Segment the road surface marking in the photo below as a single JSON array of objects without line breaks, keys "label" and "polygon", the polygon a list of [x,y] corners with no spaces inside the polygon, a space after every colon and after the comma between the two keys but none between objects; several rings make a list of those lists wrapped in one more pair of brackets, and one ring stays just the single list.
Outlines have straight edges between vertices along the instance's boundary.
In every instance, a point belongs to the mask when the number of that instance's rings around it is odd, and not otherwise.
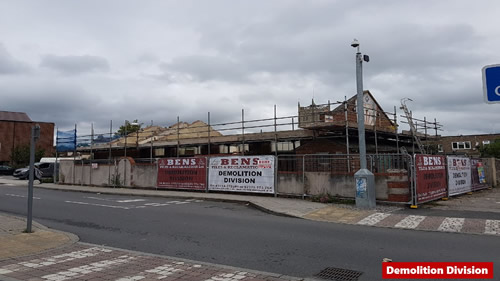
[{"label": "road surface marking", "polygon": [[113,208],[124,209],[130,209],[129,207],[119,206],[110,205],[98,204],[84,202],[72,201],[64,201],[67,203],[78,204],[83,205],[87,205],[103,207]]},{"label": "road surface marking", "polygon": [[415,228],[427,217],[423,216],[410,215],[403,219],[394,226],[398,228],[413,229]]},{"label": "road surface marking", "polygon": [[487,234],[489,234],[500,235],[500,220],[486,220],[485,229],[484,233]]},{"label": "road surface marking", "polygon": [[143,205],[148,206],[156,207],[163,206],[167,206],[171,204],[165,203],[146,203]]},{"label": "road surface marking", "polygon": [[439,231],[452,232],[460,232],[462,229],[465,219],[463,218],[452,218],[448,217],[444,219],[444,220],[438,228]]},{"label": "road surface marking", "polygon": [[43,279],[53,281],[57,281],[70,280],[82,277],[88,274],[103,271],[113,267],[120,266],[124,264],[128,263],[136,259],[136,257],[132,257],[125,255],[118,257],[113,259],[96,262],[90,264],[72,268],[52,274],[47,275],[40,277]]},{"label": "road surface marking", "polygon": [[105,198],[93,197],[83,197],[89,199],[93,199],[97,200],[106,201],[115,202],[115,200]]},{"label": "road surface marking", "polygon": [[[7,196],[16,197],[27,198],[27,196],[25,195],[9,194],[4,194]],[[38,197],[37,197],[33,197],[33,199],[42,199]]]},{"label": "road surface marking", "polygon": [[146,199],[127,199],[123,200],[115,199],[102,198],[96,197],[85,197],[83,198],[98,200],[111,202],[124,203],[141,202],[146,201]]},{"label": "road surface marking", "polygon": [[0,274],[6,274],[14,272],[19,272],[26,271],[30,269],[40,268],[46,266],[64,263],[74,260],[79,259],[96,256],[102,253],[112,252],[113,251],[108,249],[97,247],[93,247],[83,250],[75,251],[39,259],[35,259],[28,261],[15,264],[11,264],[0,268]]},{"label": "road surface marking", "polygon": [[138,202],[147,201],[144,199],[131,199],[127,200],[119,200],[115,202],[121,203],[125,203]]},{"label": "road surface marking", "polygon": [[357,223],[357,224],[364,225],[374,225],[381,221],[390,215],[391,214],[385,213],[376,213],[366,217]]}]

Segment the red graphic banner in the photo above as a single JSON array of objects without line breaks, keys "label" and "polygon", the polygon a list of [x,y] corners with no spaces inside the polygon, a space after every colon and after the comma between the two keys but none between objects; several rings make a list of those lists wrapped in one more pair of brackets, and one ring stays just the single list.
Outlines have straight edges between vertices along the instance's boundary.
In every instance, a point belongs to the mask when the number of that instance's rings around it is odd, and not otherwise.
[{"label": "red graphic banner", "polygon": [[382,275],[383,279],[493,279],[494,275],[493,262],[384,262],[382,265]]},{"label": "red graphic banner", "polygon": [[164,158],[158,160],[158,170],[157,185],[159,188],[178,189],[205,190],[207,185],[206,180],[206,158],[192,158]]},{"label": "red graphic banner", "polygon": [[446,164],[446,159],[444,156],[434,155],[415,155],[416,171],[416,182],[417,204],[431,201],[446,197],[447,193]]}]

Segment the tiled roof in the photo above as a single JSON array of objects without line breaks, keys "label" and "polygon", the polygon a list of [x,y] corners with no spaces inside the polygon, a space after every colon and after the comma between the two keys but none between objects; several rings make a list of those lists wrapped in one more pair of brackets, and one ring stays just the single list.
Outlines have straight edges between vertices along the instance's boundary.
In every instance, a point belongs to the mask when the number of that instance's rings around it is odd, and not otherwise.
[{"label": "tiled roof", "polygon": [[0,121],[9,121],[26,122],[30,122],[32,121],[26,113],[22,112],[16,112],[0,111]]}]

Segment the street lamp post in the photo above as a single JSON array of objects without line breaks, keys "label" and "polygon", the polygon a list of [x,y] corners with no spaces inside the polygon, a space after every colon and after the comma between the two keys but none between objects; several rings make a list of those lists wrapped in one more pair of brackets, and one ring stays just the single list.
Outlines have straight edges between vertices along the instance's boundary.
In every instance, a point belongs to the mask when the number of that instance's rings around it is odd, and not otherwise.
[{"label": "street lamp post", "polygon": [[367,168],[366,155],[365,132],[364,104],[363,100],[364,96],[363,89],[362,64],[363,61],[369,62],[369,57],[360,53],[359,43],[355,38],[351,45],[352,47],[357,48],[356,59],[356,74],[357,96],[357,113],[358,135],[359,143],[360,165],[360,169],[354,174],[356,186],[356,207],[361,208],[373,208],[376,206],[375,193],[375,188],[374,175]]}]

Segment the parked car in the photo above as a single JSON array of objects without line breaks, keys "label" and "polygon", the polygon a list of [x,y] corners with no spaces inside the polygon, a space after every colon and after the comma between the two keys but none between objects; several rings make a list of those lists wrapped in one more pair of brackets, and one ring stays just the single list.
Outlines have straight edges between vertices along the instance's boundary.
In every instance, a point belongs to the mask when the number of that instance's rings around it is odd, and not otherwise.
[{"label": "parked car", "polygon": [[[35,167],[39,169],[42,173],[42,177],[51,177],[53,176],[55,163],[34,163]],[[20,168],[14,171],[13,176],[17,178],[25,180],[26,179],[28,179],[29,175],[29,166],[22,168]]]},{"label": "parked car", "polygon": [[6,165],[0,165],[0,175],[12,175],[14,171],[14,168],[11,167]]}]

